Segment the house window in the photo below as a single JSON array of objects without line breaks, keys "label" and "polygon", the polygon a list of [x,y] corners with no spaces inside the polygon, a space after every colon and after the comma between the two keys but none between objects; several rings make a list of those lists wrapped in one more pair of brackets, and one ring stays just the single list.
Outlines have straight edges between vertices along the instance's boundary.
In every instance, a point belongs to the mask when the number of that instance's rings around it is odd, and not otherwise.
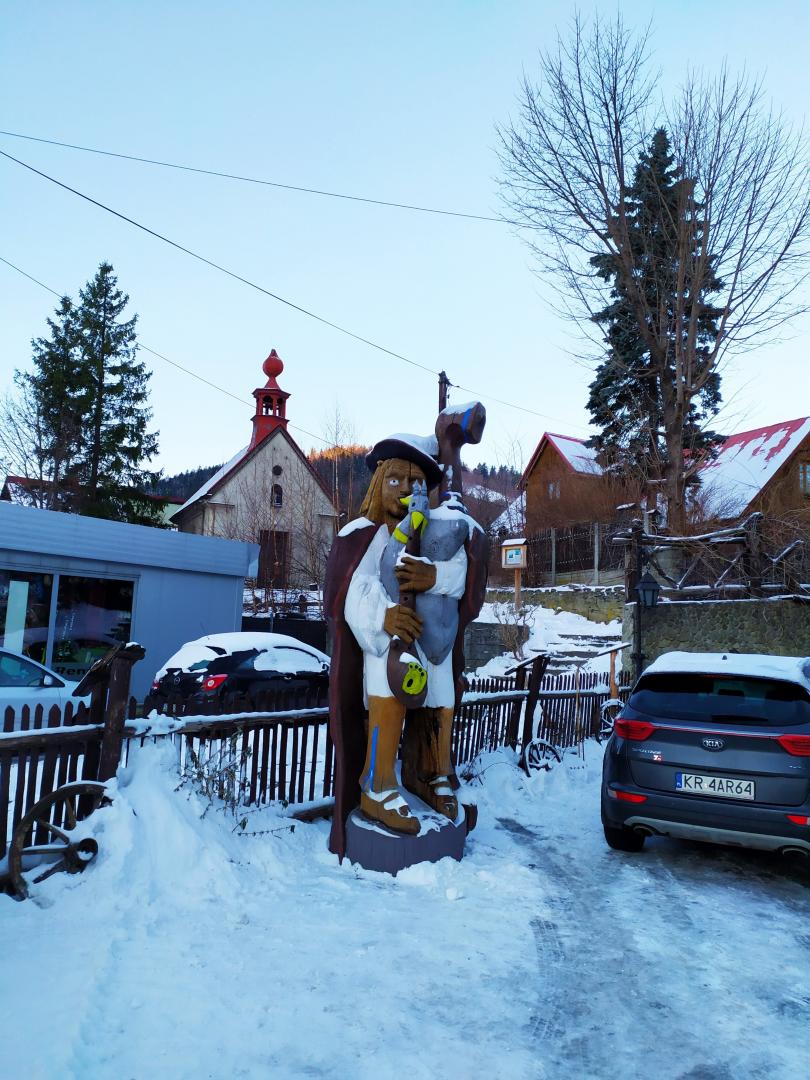
[{"label": "house window", "polygon": [[275,483],[272,487],[272,505],[275,507],[281,507],[283,504],[283,493],[281,485]]},{"label": "house window", "polygon": [[806,495],[810,495],[810,461],[799,462],[799,484],[801,492]]},{"label": "house window", "polygon": [[547,490],[549,499],[560,499],[560,481],[558,480],[548,482]]}]

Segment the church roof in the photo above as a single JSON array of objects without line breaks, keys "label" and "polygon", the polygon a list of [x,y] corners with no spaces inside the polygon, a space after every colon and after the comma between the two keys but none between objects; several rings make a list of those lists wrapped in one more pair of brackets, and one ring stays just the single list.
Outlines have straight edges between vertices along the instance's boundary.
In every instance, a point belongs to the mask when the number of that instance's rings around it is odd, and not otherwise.
[{"label": "church roof", "polygon": [[201,499],[207,496],[212,496],[225,482],[233,474],[257,454],[276,437],[284,438],[306,467],[329,501],[334,506],[331,493],[309,460],[289,433],[285,427],[276,427],[260,442],[251,448],[249,445],[241,449],[195,492],[176,512],[173,516],[174,521]]}]

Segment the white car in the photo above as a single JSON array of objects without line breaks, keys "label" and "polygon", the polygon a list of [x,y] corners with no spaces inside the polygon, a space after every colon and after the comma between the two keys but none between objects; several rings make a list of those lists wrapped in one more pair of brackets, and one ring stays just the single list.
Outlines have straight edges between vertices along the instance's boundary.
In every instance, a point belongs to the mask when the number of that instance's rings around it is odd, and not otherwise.
[{"label": "white car", "polygon": [[66,679],[44,666],[20,654],[0,647],[0,730],[4,729],[4,711],[10,705],[15,711],[14,730],[19,730],[22,706],[28,705],[32,711],[41,704],[46,714],[54,704],[62,709],[70,700],[75,710],[81,701],[89,704],[89,698],[78,698],[71,696],[78,683]]}]

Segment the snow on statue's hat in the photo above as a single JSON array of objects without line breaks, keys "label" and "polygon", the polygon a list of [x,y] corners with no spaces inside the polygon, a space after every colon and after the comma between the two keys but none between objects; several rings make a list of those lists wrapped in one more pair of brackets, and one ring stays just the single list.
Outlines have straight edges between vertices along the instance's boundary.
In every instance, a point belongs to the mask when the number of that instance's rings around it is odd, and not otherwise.
[{"label": "snow on statue's hat", "polygon": [[370,470],[374,471],[380,462],[394,458],[402,459],[418,466],[424,472],[429,488],[437,486],[443,474],[436,458],[438,454],[438,444],[435,436],[421,436],[404,433],[397,433],[378,442],[367,455],[365,460]]}]

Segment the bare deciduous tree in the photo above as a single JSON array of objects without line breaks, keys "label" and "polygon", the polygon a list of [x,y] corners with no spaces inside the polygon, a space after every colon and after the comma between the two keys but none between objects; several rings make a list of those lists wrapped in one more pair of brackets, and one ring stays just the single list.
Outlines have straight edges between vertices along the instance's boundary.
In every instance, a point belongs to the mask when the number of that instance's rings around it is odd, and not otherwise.
[{"label": "bare deciduous tree", "polygon": [[[529,242],[541,266],[563,282],[559,306],[593,337],[592,317],[608,302],[610,287],[594,273],[591,260],[610,256],[661,388],[666,456],[661,472],[671,524],[680,529],[685,517],[685,485],[698,463],[684,453],[683,428],[690,406],[728,350],[756,346],[807,305],[800,292],[810,266],[810,191],[805,140],[765,100],[761,81],[732,76],[724,66],[715,77],[692,72],[668,108],[661,98],[659,78],[649,65],[648,34],[633,35],[619,17],[610,25],[598,19],[588,28],[577,17],[569,38],[558,38],[556,49],[541,55],[538,82],[523,77],[519,118],[500,129],[503,193],[513,221],[532,230]],[[677,275],[672,302],[641,284],[653,249],[639,251],[625,200],[639,156],[659,126],[668,130],[677,169],[685,179],[675,220]],[[706,310],[702,295],[710,278],[722,282],[710,302],[720,312],[713,340],[701,349],[699,323]]]}]

